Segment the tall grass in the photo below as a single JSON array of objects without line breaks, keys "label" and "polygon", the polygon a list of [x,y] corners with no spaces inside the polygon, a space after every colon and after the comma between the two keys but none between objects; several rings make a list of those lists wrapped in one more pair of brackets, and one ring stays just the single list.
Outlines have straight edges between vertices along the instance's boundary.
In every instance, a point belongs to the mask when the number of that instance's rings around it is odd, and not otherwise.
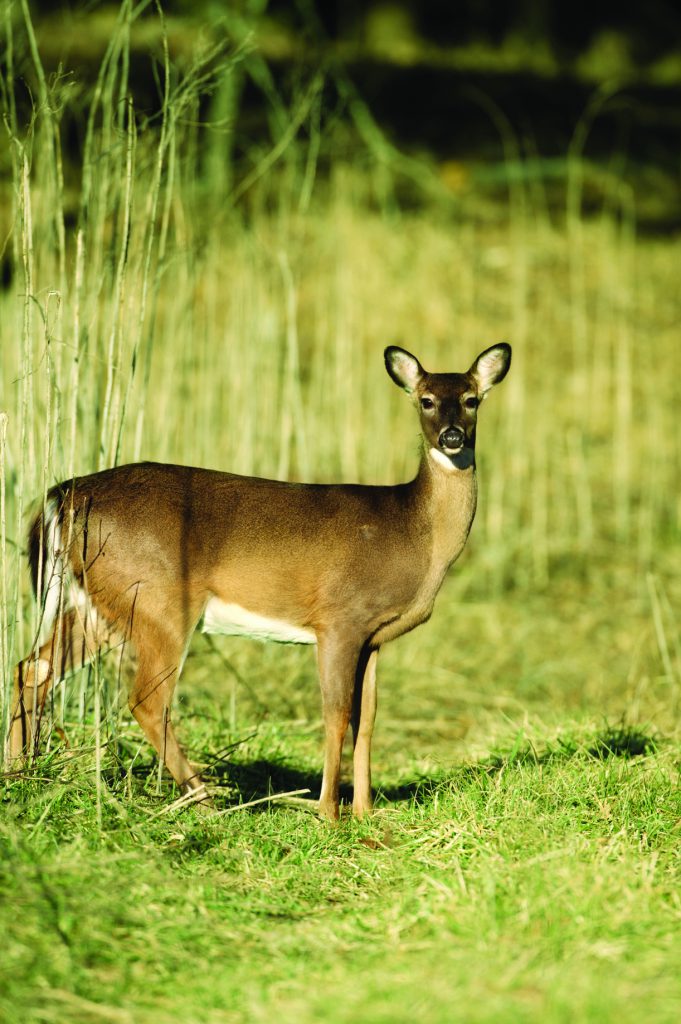
[{"label": "tall grass", "polygon": [[[124,0],[92,91],[69,77],[45,74],[25,2],[7,9],[5,21],[4,131],[0,211],[11,283],[0,296],[0,418],[2,723],[6,729],[11,665],[29,648],[37,623],[22,562],[28,510],[56,479],[144,457],[293,479],[395,482],[413,474],[418,456],[414,417],[382,369],[382,347],[395,341],[415,351],[429,369],[464,370],[484,346],[505,338],[515,347],[512,374],[482,413],[479,442],[481,502],[460,593],[536,592],[567,569],[587,582],[616,560],[656,576],[681,522],[677,282],[667,243],[638,239],[632,199],[620,189],[605,194],[601,213],[584,218],[580,194],[581,128],[570,152],[566,213],[549,215],[540,194],[510,179],[508,202],[491,207],[474,194],[447,197],[427,173],[417,203],[399,204],[404,169],[389,146],[369,144],[374,126],[354,94],[345,99],[359,129],[351,156],[335,150],[336,124],[325,116],[317,77],[283,100],[242,33],[223,45],[209,45],[182,69],[171,63],[161,10]],[[224,122],[203,125],[202,110],[234,112],[237,79],[252,73],[272,105],[272,142],[236,165]],[[158,111],[149,117],[137,109],[130,87],[130,38],[139,19],[158,19]],[[64,148],[62,123],[84,124],[79,160]],[[511,127],[499,122],[503,161],[518,161]],[[36,84],[25,125],[26,93],[17,76]]]}]

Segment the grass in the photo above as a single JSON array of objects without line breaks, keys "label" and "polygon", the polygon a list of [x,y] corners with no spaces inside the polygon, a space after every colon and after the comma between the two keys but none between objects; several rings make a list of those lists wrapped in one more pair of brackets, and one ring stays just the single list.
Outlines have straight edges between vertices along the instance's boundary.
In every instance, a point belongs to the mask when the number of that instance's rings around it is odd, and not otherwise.
[{"label": "grass", "polygon": [[241,1021],[270,1019],[351,1021],[636,1020],[644,1005],[649,1019],[672,1022],[679,1011],[678,758],[666,745],[636,759],[591,756],[584,738],[575,734],[547,757],[513,755],[449,768],[385,804],[368,824],[345,821],[336,829],[291,810],[246,811],[218,819],[150,816],[148,802],[108,791],[101,833],[92,815],[93,783],[86,770],[52,765],[48,785],[22,786],[20,808],[13,799],[3,826],[3,928],[12,938],[3,962],[0,1004],[5,1020]]},{"label": "grass", "polygon": [[[198,636],[190,649],[175,716],[185,745],[215,787],[223,815],[207,818],[171,809],[175,794],[125,711],[114,668],[82,673],[58,688],[35,764],[0,777],[0,932],[0,1018],[9,1022],[115,1021],[424,1021],[677,1021],[681,1012],[679,898],[681,586],[677,242],[637,238],[635,210],[623,189],[607,186],[595,216],[583,217],[582,126],[568,155],[565,212],[550,212],[540,186],[510,177],[505,201],[447,196],[416,163],[399,161],[353,94],[343,124],[321,104],[318,83],[293,83],[288,96],[276,96],[258,55],[236,48],[201,55],[179,71],[158,51],[159,117],[148,120],[128,101],[129,31],[133,19],[159,15],[123,3],[93,100],[84,102],[79,83],[42,73],[22,3],[4,23],[7,69],[1,96],[10,145],[1,151],[0,213],[10,284],[0,295],[0,723],[6,731],[12,665],[29,647],[37,621],[23,564],[27,509],[56,478],[142,457],[309,480],[397,481],[416,468],[415,422],[381,366],[384,344],[403,343],[433,369],[463,369],[484,346],[506,337],[514,346],[514,368],[480,415],[480,507],[468,548],[442,590],[431,622],[381,652],[374,768],[378,810],[372,820],[331,826],[275,801],[239,810],[241,804],[320,784],[321,723],[314,660],[309,651]],[[227,147],[233,162],[217,180],[221,132],[203,129],[202,110],[233,104],[240,74],[259,82],[272,104],[272,147]],[[32,82],[36,105],[28,127],[22,125],[20,74]],[[497,118],[509,167],[520,157],[511,127]],[[67,124],[79,125],[79,163],[61,142]]]},{"label": "grass", "polygon": [[238,809],[239,803],[306,787],[319,788],[321,733],[313,660],[309,653],[235,641],[207,654],[198,641],[189,661],[178,714],[184,740],[197,760],[206,764],[229,743],[232,749],[207,772],[229,814],[213,818],[168,810],[174,793],[169,782],[156,794],[156,765],[134,725],[124,719],[106,746],[102,782],[98,785],[91,727],[66,723],[70,749],[57,741],[27,775],[3,779],[0,926],[9,939],[0,973],[0,1018],[12,1021],[267,1021],[275,1015],[285,1021],[637,1021],[673,1022],[681,1009],[679,867],[681,750],[643,587],[622,604],[628,628],[613,629],[607,586],[581,600],[570,578],[520,607],[506,598],[457,606],[451,580],[431,623],[384,651],[374,763],[379,809],[368,823],[345,817],[336,829],[288,806]]}]

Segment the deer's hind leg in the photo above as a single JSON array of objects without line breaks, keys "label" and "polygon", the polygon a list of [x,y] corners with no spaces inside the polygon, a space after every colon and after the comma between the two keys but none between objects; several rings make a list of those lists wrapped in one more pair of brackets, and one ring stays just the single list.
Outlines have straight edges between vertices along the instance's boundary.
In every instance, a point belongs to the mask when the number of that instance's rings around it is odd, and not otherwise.
[{"label": "deer's hind leg", "polygon": [[123,641],[112,628],[94,609],[80,606],[66,610],[57,620],[48,639],[31,655],[17,664],[14,673],[9,740],[10,763],[26,755],[35,754],[38,748],[41,719],[52,687],[60,680],[90,663],[102,649]]}]

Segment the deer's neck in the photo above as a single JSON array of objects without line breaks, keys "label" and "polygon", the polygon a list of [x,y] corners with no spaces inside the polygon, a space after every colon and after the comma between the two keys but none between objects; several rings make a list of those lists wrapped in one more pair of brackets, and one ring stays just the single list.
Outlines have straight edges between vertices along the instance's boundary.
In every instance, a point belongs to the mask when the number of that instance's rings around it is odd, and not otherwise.
[{"label": "deer's neck", "polygon": [[459,466],[452,464],[448,458],[435,450],[429,449],[423,452],[419,469],[414,485],[416,500],[427,525],[432,547],[432,564],[439,566],[444,572],[460,554],[464,547],[475,515],[477,496],[477,483],[475,465],[473,458],[459,460]]}]

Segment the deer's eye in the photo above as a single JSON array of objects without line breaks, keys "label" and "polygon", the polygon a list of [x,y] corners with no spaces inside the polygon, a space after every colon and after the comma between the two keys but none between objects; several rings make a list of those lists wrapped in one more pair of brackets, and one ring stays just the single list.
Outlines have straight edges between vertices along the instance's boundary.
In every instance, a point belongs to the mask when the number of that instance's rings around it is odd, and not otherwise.
[{"label": "deer's eye", "polygon": [[434,401],[430,398],[424,396],[421,400],[421,408],[426,411],[431,411],[434,407]]},{"label": "deer's eye", "polygon": [[477,397],[473,396],[468,396],[464,402],[466,409],[471,410],[475,410],[479,403]]}]

